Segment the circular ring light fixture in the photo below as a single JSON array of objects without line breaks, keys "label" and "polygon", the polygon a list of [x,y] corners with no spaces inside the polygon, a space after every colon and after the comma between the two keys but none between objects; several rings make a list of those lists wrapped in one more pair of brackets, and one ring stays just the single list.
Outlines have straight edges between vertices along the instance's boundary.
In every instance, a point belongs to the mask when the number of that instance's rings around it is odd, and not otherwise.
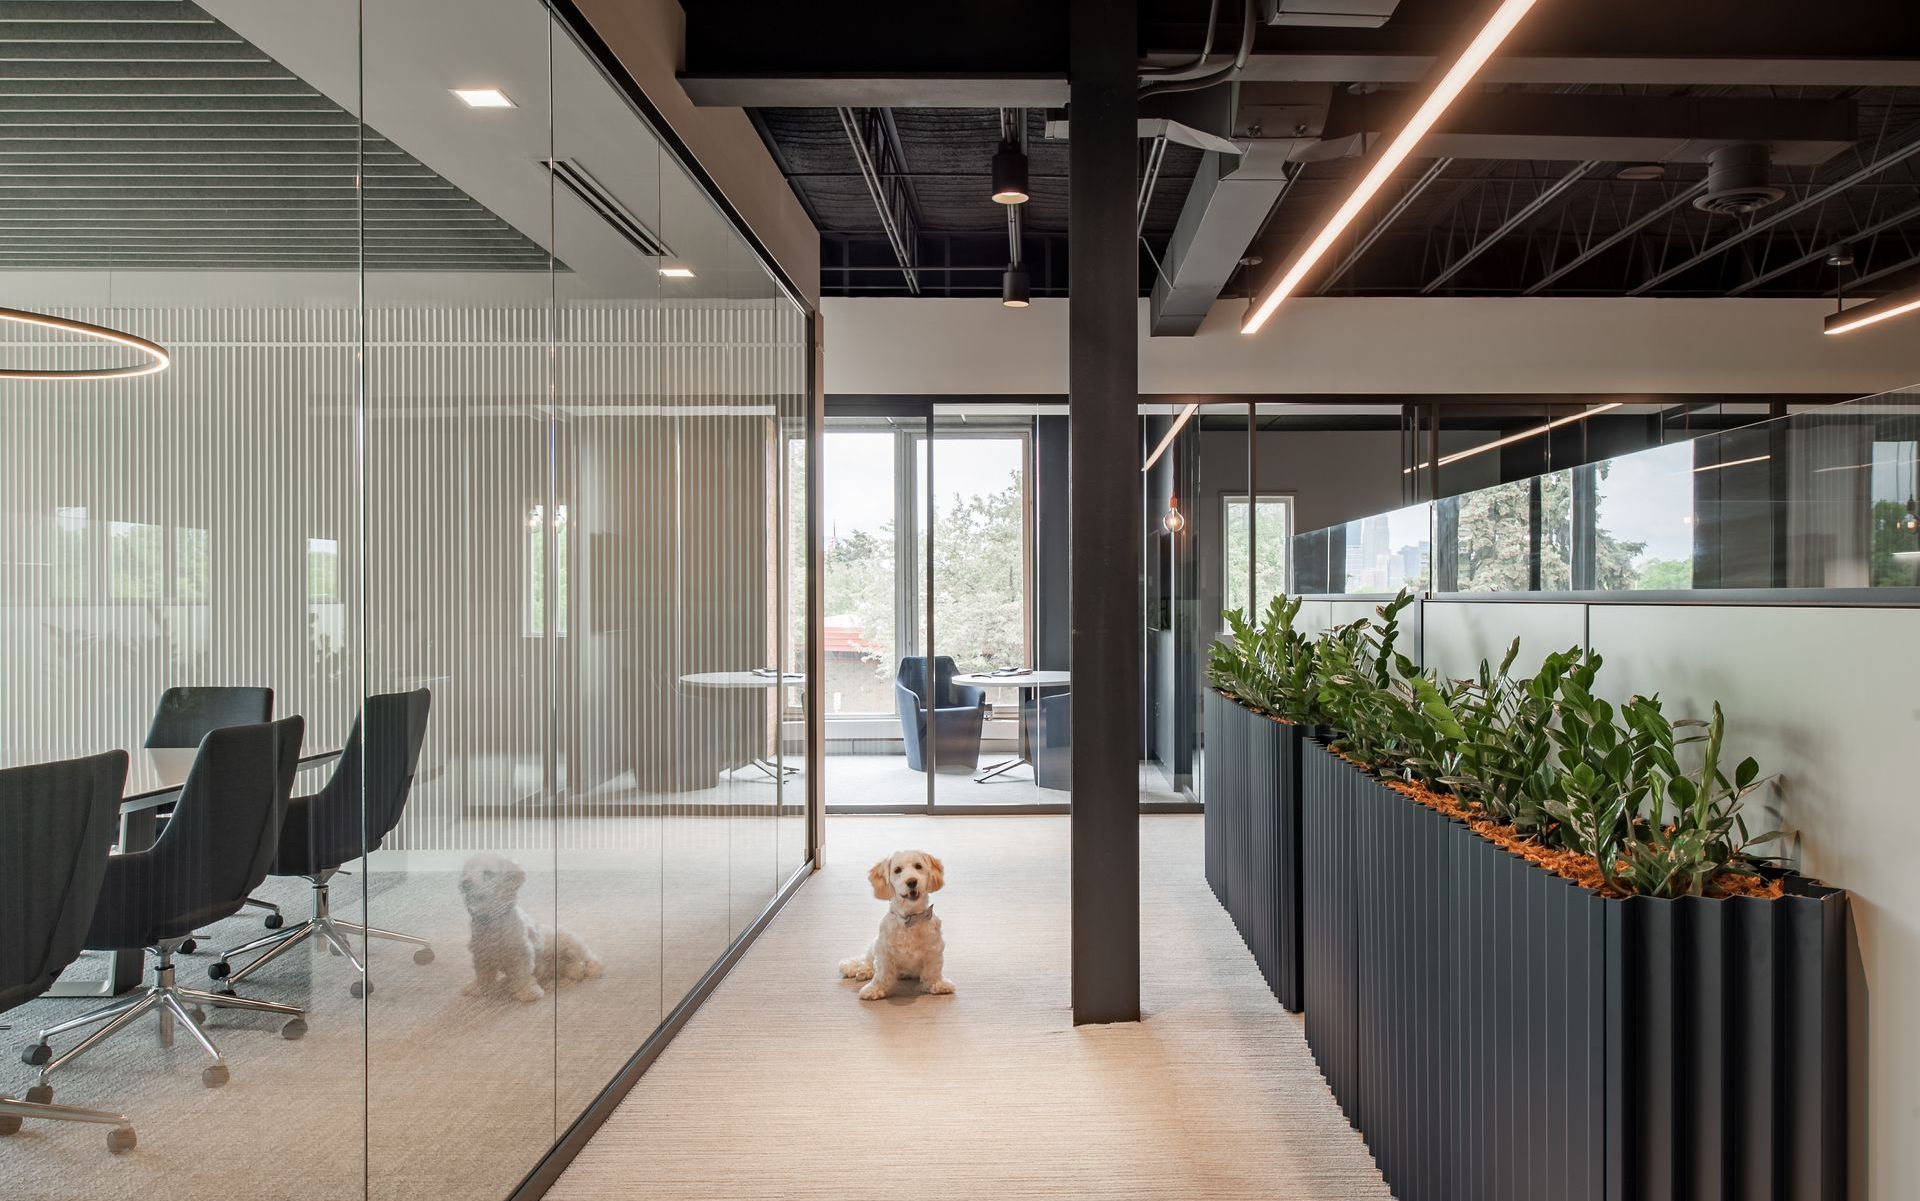
[{"label": "circular ring light fixture", "polygon": [[91,369],[16,369],[0,368],[0,379],[53,380],[103,380],[138,377],[165,371],[171,364],[170,353],[158,344],[125,332],[83,322],[10,308],[0,307],[0,320],[75,334],[91,340],[125,347],[141,354],[145,361],[123,366]]}]

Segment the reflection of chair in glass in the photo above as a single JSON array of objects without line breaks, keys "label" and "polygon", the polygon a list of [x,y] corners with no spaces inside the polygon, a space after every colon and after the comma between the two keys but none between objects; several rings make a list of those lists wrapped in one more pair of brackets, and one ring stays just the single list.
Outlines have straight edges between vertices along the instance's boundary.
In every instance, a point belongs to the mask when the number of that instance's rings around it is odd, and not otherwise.
[{"label": "reflection of chair in glass", "polygon": [[935,657],[935,684],[930,707],[926,675],[927,660],[923,657],[903,658],[897,671],[895,693],[909,768],[925,772],[930,723],[935,763],[940,770],[977,770],[985,713],[985,689],[953,684],[956,666],[950,656]]},{"label": "reflection of chair in glass", "polygon": [[[414,945],[416,963],[431,963],[435,953],[425,939],[335,918],[330,913],[329,882],[343,865],[362,856],[364,787],[364,845],[376,850],[404,812],[423,744],[431,700],[428,689],[407,693],[370,696],[354,725],[333,773],[319,794],[292,799],[281,829],[272,875],[305,877],[311,884],[312,916],[300,925],[223,952],[207,973],[215,980],[228,980],[228,988],[315,935],[350,960],[364,977],[365,969],[342,932]],[[259,957],[235,971],[231,959],[260,950]],[[363,996],[368,988],[362,979],[351,984],[353,996]]]},{"label": "reflection of chair in glass", "polygon": [[[43,995],[78,956],[99,898],[117,828],[118,807],[129,763],[124,751],[91,757],[0,771],[0,916],[0,1013]],[[23,1102],[0,1095],[0,1136],[17,1133],[26,1118],[109,1124],[108,1147],[117,1153],[135,1146],[135,1134],[124,1115],[51,1103],[51,1089],[43,1084],[31,1089]]]},{"label": "reflection of chair in glass", "polygon": [[[156,954],[153,984],[143,993],[44,1029],[22,1060],[41,1068],[40,1087],[49,1093],[48,1076],[152,1011],[159,1019],[163,1045],[170,1045],[176,1020],[214,1061],[201,1075],[208,1087],[225,1084],[229,1072],[223,1056],[200,1025],[205,1016],[202,1005],[275,1013],[289,1018],[282,1035],[296,1039],[306,1031],[301,1008],[183,988],[177,985],[172,957],[197,925],[231,916],[266,876],[297,767],[304,728],[303,718],[291,717],[278,722],[219,728],[204,737],[171,820],[150,849],[110,857],[100,900],[84,943],[89,950],[151,950]],[[98,1023],[99,1028],[55,1058],[47,1042],[52,1036]]]},{"label": "reflection of chair in glass", "polygon": [[258,724],[271,721],[274,693],[267,687],[173,687],[165,691],[156,710],[144,745],[148,748],[196,748],[208,731],[229,726]]},{"label": "reflection of chair in glass", "polygon": [[1042,789],[1071,790],[1071,692],[1039,697],[1036,703],[1025,708],[1023,718],[1028,724],[1028,740],[1036,785]]},{"label": "reflection of chair in glass", "polygon": [[[197,748],[207,732],[223,727],[271,722],[274,698],[271,688],[234,686],[182,686],[166,689],[154,714],[144,746],[150,749]],[[284,919],[277,904],[249,897],[245,905],[269,912],[265,922],[268,928],[278,928]],[[196,948],[191,938],[180,948],[189,954]],[[159,815],[164,820],[170,806]]]}]

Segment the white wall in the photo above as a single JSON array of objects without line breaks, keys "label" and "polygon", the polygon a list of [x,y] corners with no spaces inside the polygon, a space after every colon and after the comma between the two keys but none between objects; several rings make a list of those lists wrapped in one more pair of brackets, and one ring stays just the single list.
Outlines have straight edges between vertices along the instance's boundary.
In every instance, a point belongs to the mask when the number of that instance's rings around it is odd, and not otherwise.
[{"label": "white wall", "polygon": [[[1238,333],[1243,302],[1221,301],[1195,338],[1147,338],[1147,301],[1141,301],[1140,389],[1143,394],[1229,393],[1354,394],[1734,392],[1871,394],[1920,382],[1920,340],[1912,323],[1893,322],[1832,339],[1821,334],[1821,319],[1832,307],[1821,300],[1405,298],[1327,298],[1296,299],[1257,336]],[[1010,310],[989,299],[828,298],[821,303],[833,331],[826,353],[827,394],[1064,394],[1067,389],[1066,300],[1038,300],[1027,310]]]},{"label": "white wall", "polygon": [[1851,1094],[1852,1157],[1853,1197],[1872,1201],[1904,1201],[1920,1170],[1920,1025],[1913,1016],[1920,991],[1920,875],[1912,860],[1920,839],[1920,806],[1914,800],[1914,747],[1920,744],[1920,691],[1914,683],[1910,651],[1920,644],[1920,609],[1902,608],[1461,602],[1423,604],[1426,662],[1449,674],[1465,674],[1521,636],[1521,666],[1583,639],[1604,657],[1598,689],[1612,700],[1657,692],[1673,715],[1705,716],[1716,699],[1727,713],[1729,746],[1734,757],[1751,754],[1780,781],[1765,802],[1793,840],[1787,846],[1803,872],[1850,890],[1860,960],[1849,1003]]}]

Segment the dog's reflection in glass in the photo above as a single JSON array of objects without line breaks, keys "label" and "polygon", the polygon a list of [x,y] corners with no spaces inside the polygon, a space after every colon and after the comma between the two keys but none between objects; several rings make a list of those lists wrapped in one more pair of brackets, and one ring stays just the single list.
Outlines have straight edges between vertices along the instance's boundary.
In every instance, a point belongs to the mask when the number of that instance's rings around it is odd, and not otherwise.
[{"label": "dog's reflection in glass", "polygon": [[952,994],[956,988],[944,975],[944,944],[941,921],[934,913],[930,895],[944,887],[944,866],[938,858],[919,850],[898,851],[872,866],[868,875],[875,898],[890,902],[873,942],[864,955],[843,960],[838,968],[844,978],[868,981],[857,993],[862,1000],[879,1000],[898,993],[902,979],[918,979],[929,994]]},{"label": "dog's reflection in glass", "polygon": [[563,930],[533,922],[516,903],[527,873],[516,862],[496,853],[486,852],[470,856],[463,868],[458,886],[471,921],[469,945],[475,978],[462,990],[467,997],[502,992],[521,1002],[536,1002],[554,987],[600,977],[605,967],[584,942]]}]

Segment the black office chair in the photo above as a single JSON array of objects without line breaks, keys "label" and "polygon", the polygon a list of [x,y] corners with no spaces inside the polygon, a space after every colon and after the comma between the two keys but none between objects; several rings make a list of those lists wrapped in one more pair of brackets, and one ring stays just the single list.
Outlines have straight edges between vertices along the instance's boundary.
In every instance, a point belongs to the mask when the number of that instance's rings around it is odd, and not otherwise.
[{"label": "black office chair", "polygon": [[[408,693],[369,696],[362,715],[357,718],[332,776],[319,793],[292,800],[282,827],[272,875],[305,877],[312,886],[312,916],[300,925],[223,952],[207,973],[214,979],[238,983],[309,938],[317,936],[352,962],[361,975],[351,986],[353,996],[364,996],[371,986],[365,981],[365,968],[342,932],[414,945],[415,963],[431,963],[435,952],[425,939],[335,918],[330,913],[329,882],[342,866],[375,849],[401,819],[419,761],[431,705],[431,693],[424,689]],[[257,951],[263,954],[236,970],[231,959]]]},{"label": "black office chair", "polygon": [[937,769],[975,771],[978,764],[985,713],[985,690],[953,683],[957,665],[949,655],[934,658],[935,687],[927,688],[925,657],[902,658],[896,676],[896,703],[910,770],[926,772],[926,748],[930,735],[935,749],[934,759]]},{"label": "black office chair", "polygon": [[[257,724],[272,721],[274,694],[271,688],[235,686],[187,686],[170,688],[163,693],[144,744],[147,749],[197,748],[207,731],[228,726]],[[277,904],[249,896],[246,906],[268,911],[264,923],[270,929],[279,929],[285,920]],[[196,944],[191,938],[179,949],[192,954]],[[171,808],[160,813],[163,822]]]},{"label": "black office chair", "polygon": [[[0,915],[0,1013],[42,996],[78,956],[98,902],[118,824],[118,808],[128,768],[128,754],[120,752],[0,771]],[[27,1118],[109,1125],[108,1148],[117,1153],[136,1146],[135,1132],[123,1114],[51,1104],[51,1090],[41,1084],[20,1101],[0,1094],[0,1137],[18,1132]]]},{"label": "black office chair", "polygon": [[274,695],[272,689],[259,687],[196,686],[168,688],[162,695],[144,745],[148,748],[197,748],[207,732],[223,727],[264,723],[272,719]]},{"label": "black office chair", "polygon": [[[276,722],[216,729],[205,735],[171,820],[150,849],[110,857],[100,901],[84,943],[93,950],[152,950],[156,956],[154,981],[146,991],[83,1016],[45,1028],[21,1056],[27,1064],[41,1067],[40,1086],[50,1094],[49,1076],[150,1011],[159,1015],[162,1046],[171,1046],[176,1019],[215,1062],[201,1073],[209,1088],[226,1083],[229,1073],[223,1055],[201,1027],[205,1005],[272,1013],[289,1018],[280,1031],[290,1040],[306,1033],[302,1009],[292,1006],[183,988],[176,981],[172,956],[197,926],[238,913],[247,894],[263,881],[273,857],[299,757],[305,722],[298,716]],[[52,1036],[98,1023],[99,1027],[61,1055],[53,1056],[48,1041]]]}]

